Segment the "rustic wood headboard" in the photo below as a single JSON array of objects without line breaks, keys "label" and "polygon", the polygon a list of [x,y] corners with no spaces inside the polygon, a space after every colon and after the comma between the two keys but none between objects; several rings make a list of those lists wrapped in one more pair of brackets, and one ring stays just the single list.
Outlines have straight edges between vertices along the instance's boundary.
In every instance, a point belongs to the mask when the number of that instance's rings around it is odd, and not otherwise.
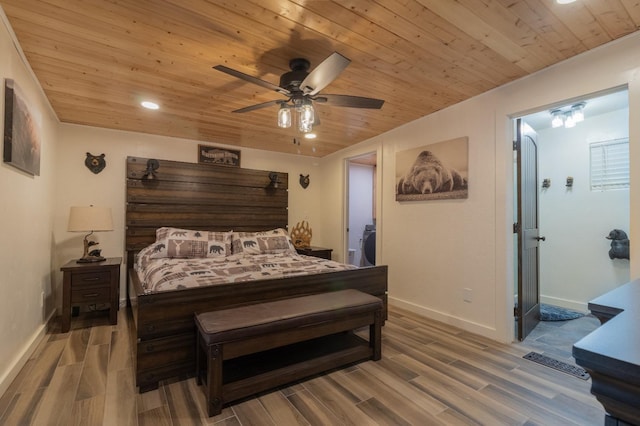
[{"label": "rustic wood headboard", "polygon": [[144,176],[149,158],[128,157],[126,172],[126,224],[125,249],[128,253],[129,267],[133,264],[133,254],[148,245],[154,242],[156,229],[163,226],[216,231],[257,231],[288,227],[288,174],[276,171],[278,178],[277,189],[270,185],[269,171],[162,160],[157,160],[159,165],[154,180]]}]

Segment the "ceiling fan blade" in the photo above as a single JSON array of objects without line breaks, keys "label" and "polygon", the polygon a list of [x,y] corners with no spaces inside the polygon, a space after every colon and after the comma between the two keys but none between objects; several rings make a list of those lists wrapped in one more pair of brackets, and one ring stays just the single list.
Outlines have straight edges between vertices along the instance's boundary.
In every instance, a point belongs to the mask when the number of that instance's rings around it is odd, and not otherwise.
[{"label": "ceiling fan blade", "polygon": [[332,106],[357,108],[380,109],[386,101],[378,99],[354,96],[346,95],[324,94],[312,99],[316,102],[325,103]]},{"label": "ceiling fan blade", "polygon": [[350,64],[351,60],[336,52],[334,52],[321,63],[312,71],[307,76],[300,85],[300,88],[305,94],[314,95],[318,93],[329,84]]},{"label": "ceiling fan blade", "polygon": [[288,102],[285,100],[271,100],[273,101],[269,101],[262,103],[246,107],[232,111],[234,113],[243,113],[253,111],[259,109],[265,108],[270,106]]},{"label": "ceiling fan blade", "polygon": [[227,67],[222,65],[217,65],[212,68],[235,77],[249,82],[283,94],[289,97],[291,93],[287,90],[269,82],[260,79],[238,71]]}]

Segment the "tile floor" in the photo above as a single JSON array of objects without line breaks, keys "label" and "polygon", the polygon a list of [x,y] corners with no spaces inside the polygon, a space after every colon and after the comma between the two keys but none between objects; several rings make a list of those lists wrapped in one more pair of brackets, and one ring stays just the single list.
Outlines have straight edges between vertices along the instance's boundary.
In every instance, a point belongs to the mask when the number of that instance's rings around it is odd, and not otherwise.
[{"label": "tile floor", "polygon": [[577,319],[565,321],[541,321],[525,340],[519,344],[535,348],[536,351],[553,358],[574,365],[576,365],[572,355],[572,348],[573,344],[600,326],[599,320],[590,314]]}]

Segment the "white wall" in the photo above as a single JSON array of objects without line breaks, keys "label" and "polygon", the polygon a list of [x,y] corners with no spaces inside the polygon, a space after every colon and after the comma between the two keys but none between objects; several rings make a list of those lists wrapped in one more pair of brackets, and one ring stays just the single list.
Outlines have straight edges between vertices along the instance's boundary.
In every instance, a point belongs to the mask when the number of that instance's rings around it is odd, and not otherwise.
[{"label": "white wall", "polygon": [[[542,129],[538,133],[538,148],[539,180],[551,178],[551,186],[544,190],[539,183],[539,233],[547,238],[540,245],[540,288],[542,302],[587,311],[587,302],[619,285],[629,282],[629,260],[623,259],[611,260],[608,255],[610,241],[605,238],[611,230],[617,228],[629,232],[629,190],[590,191],[590,156],[589,147],[591,143],[628,137],[629,121],[629,110],[625,109],[593,117],[586,117],[584,121],[569,129],[563,127]],[[574,177],[574,185],[570,189],[565,186],[567,176]]]},{"label": "white wall", "polygon": [[[106,206],[113,210],[114,232],[102,232],[94,234],[104,257],[126,257],[124,252],[125,214],[125,182],[126,156],[133,156],[190,162],[197,162],[197,145],[202,142],[83,126],[62,124],[60,128],[60,141],[58,149],[58,182],[55,193],[56,204],[54,218],[55,265],[57,269],[71,259],[81,257],[83,234],[67,232],[69,206],[84,205]],[[321,232],[316,232],[314,224],[319,223],[322,212],[319,196],[322,186],[318,171],[317,159],[295,155],[282,154],[245,148],[241,148],[241,167],[255,169],[289,173],[289,223],[290,227],[303,220],[308,220],[314,232],[313,243],[319,245],[324,243]],[[95,155],[105,154],[106,168],[98,174],[91,173],[84,165],[87,151]],[[57,307],[61,305],[61,289],[62,273],[56,272],[56,283],[58,291]],[[125,264],[121,268],[121,305],[125,299]],[[299,183],[299,174],[310,175],[310,185],[304,190]]]},{"label": "white wall", "polygon": [[[339,188],[344,179],[343,159],[378,149],[379,211],[377,218],[378,263],[389,265],[389,298],[391,303],[500,341],[512,341],[514,333],[513,310],[514,280],[513,258],[513,128],[511,119],[556,103],[628,84],[631,116],[640,114],[640,86],[637,80],[640,68],[640,56],[635,54],[640,37],[638,33],[581,55],[533,75],[420,119],[323,159],[322,172],[330,187]],[[395,201],[395,153],[403,150],[455,138],[469,136],[469,199],[399,203]],[[344,195],[325,191],[326,220],[324,226],[333,246],[340,247],[342,242]],[[630,126],[631,188],[640,188],[640,120],[631,120]],[[631,244],[630,278],[640,277],[640,260],[636,246]],[[640,213],[640,190],[630,193],[630,215],[637,218]],[[630,226],[630,240],[640,241],[640,227],[632,222]],[[472,289],[471,303],[462,301],[464,288]]]},{"label": "white wall", "polygon": [[[58,123],[38,85],[13,44],[12,33],[8,26],[5,14],[0,10],[0,81],[2,97],[0,103],[0,127],[4,127],[4,78],[13,79],[20,88],[29,104],[32,117],[40,117],[40,131],[41,147],[39,176],[32,176],[4,163],[0,163],[0,233],[2,240],[0,247],[0,350],[0,396],[4,392],[44,335],[46,321],[55,310],[52,300],[52,271],[56,269],[51,260],[53,248],[54,185],[56,177],[55,153],[58,141],[57,130]],[[41,292],[45,298],[44,306],[41,306]]]}]

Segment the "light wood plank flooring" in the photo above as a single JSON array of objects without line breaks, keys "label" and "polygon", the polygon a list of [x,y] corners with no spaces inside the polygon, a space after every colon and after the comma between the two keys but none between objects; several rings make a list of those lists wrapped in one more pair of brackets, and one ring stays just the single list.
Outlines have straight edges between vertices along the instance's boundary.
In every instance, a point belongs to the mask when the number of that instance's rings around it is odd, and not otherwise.
[{"label": "light wood plank flooring", "polygon": [[535,349],[525,343],[503,345],[392,307],[390,317],[383,329],[383,359],[378,362],[369,361],[324,375],[232,405],[213,418],[207,418],[203,392],[191,378],[166,382],[157,390],[138,395],[134,384],[126,309],[120,309],[118,326],[110,326],[103,316],[89,315],[73,320],[70,333],[61,334],[56,320],[50,332],[8,390],[0,399],[0,424],[5,425],[253,425],[479,425],[603,425],[604,410],[590,393],[590,383],[536,364],[521,357]]}]

